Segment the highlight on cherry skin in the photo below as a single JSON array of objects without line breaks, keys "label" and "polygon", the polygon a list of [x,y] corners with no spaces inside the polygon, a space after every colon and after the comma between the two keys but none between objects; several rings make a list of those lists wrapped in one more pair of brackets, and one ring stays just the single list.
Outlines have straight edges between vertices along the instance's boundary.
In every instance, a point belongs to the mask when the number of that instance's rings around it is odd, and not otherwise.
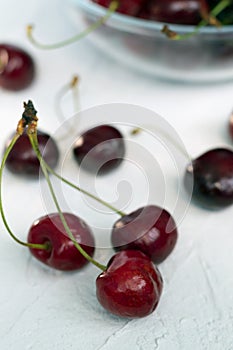
[{"label": "highlight on cherry skin", "polygon": [[77,140],[74,145],[73,152],[75,159],[81,167],[95,174],[99,173],[103,174],[112,170],[119,166],[124,158],[125,152],[125,147],[123,137],[119,130],[112,126],[108,125],[101,125],[90,129],[84,132]]},{"label": "highlight on cherry skin", "polygon": [[[15,174],[20,175],[24,175],[32,177],[38,177],[40,172],[40,163],[33,149],[27,134],[25,130],[24,132],[16,142],[7,158],[6,162],[6,166],[8,170]],[[54,139],[48,134],[42,131],[37,130],[38,142],[40,151],[44,159],[49,166],[54,169],[58,163],[59,159],[59,150],[57,145]],[[6,143],[6,147],[11,143],[12,137],[10,137]]]},{"label": "highlight on cherry skin", "polygon": [[2,43],[0,46],[0,87],[7,90],[16,91],[26,88],[31,84],[34,79],[35,75],[35,65],[34,61],[30,55],[24,50],[19,47],[14,45],[6,44]]},{"label": "highlight on cherry skin", "polygon": [[133,250],[126,250],[117,253],[111,258],[107,266],[107,269],[98,276],[96,280],[96,291],[97,299],[104,308],[113,314],[121,317],[134,318],[145,317],[152,313],[156,308],[160,299],[163,287],[163,281],[160,272],[146,255],[139,251]]},{"label": "highlight on cherry skin", "polygon": [[192,196],[195,201],[202,206],[209,209],[221,209],[233,204],[233,151],[225,148],[217,148],[208,151],[192,161],[187,167],[184,179],[185,188],[190,192],[190,183],[193,177],[193,191]]},{"label": "highlight on cherry skin", "polygon": [[[31,227],[29,231],[27,240],[29,244],[47,244],[49,249],[37,249],[29,248],[32,255],[41,262],[55,269],[66,271],[70,271],[79,269],[86,265],[88,261],[77,249],[74,244],[68,236],[65,230],[58,213],[51,213],[53,214],[46,215],[36,220]],[[93,233],[87,224],[76,215],[69,213],[63,213],[67,223],[75,239],[88,255],[92,257],[95,250],[95,243]]]},{"label": "highlight on cherry skin", "polygon": [[188,0],[182,0],[184,1],[176,0],[153,0],[147,1],[142,11],[139,15],[139,17],[146,19],[162,22],[180,24],[197,24],[201,19],[201,1],[197,0],[192,1]]},{"label": "highlight on cherry skin", "polygon": [[156,264],[163,262],[172,252],[176,244],[178,236],[177,228],[174,220],[169,212],[164,209],[154,205],[147,205],[149,206],[142,207],[131,213],[122,217],[115,222],[112,229],[111,238],[112,245],[116,251],[127,250],[127,249],[134,250],[139,250],[145,254]]}]

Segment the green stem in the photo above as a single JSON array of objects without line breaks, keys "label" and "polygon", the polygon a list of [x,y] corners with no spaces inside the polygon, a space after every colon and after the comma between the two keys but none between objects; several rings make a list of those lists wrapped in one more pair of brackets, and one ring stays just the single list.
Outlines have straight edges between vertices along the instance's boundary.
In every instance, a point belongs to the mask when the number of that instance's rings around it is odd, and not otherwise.
[{"label": "green stem", "polygon": [[118,1],[113,0],[110,5],[105,15],[95,22],[85,30],[82,32],[74,36],[69,39],[56,43],[52,44],[43,44],[39,42],[34,38],[32,34],[33,30],[33,26],[28,26],[27,29],[27,36],[31,43],[35,46],[40,49],[55,49],[63,47],[71,44],[85,37],[97,29],[101,26],[106,23],[113,13],[115,13],[119,5]]},{"label": "green stem", "polygon": [[[170,39],[175,40],[180,40],[187,39],[197,34],[201,28],[207,25],[208,25],[208,20],[204,19],[203,20],[202,19],[198,25],[197,25],[192,33],[188,33],[181,35],[174,32],[167,27],[169,26],[164,26],[162,30],[162,32],[166,34]],[[232,4],[232,0],[223,0],[219,2],[209,14],[215,17],[219,15],[223,10]]]},{"label": "green stem", "polygon": [[106,266],[99,263],[86,253],[85,251],[78,243],[75,239],[67,223],[59,205],[57,198],[53,189],[53,187],[47,170],[47,166],[41,155],[38,145],[38,142],[36,133],[32,134],[28,134],[31,144],[35,152],[37,157],[40,162],[41,168],[45,177],[52,197],[62,223],[64,227],[66,232],[73,243],[79,252],[90,262],[96,266],[103,271],[105,271],[107,267]]},{"label": "green stem", "polygon": [[46,167],[49,172],[56,177],[71,187],[75,189],[93,199],[99,203],[113,211],[117,214],[122,217],[126,215],[127,214],[123,212],[112,206],[112,205],[96,196],[87,191],[82,189],[78,186],[74,184],[57,173],[51,168],[46,164]]},{"label": "green stem", "polygon": [[15,241],[19,244],[30,248],[37,249],[41,249],[45,250],[50,249],[49,245],[47,244],[35,244],[24,242],[18,239],[14,234],[10,228],[7,221],[4,211],[3,207],[2,192],[2,184],[3,172],[7,158],[8,158],[9,154],[14,146],[17,140],[19,139],[20,135],[16,133],[14,137],[12,139],[5,152],[1,163],[0,172],[0,211],[3,222],[5,227],[10,235],[13,239]]}]

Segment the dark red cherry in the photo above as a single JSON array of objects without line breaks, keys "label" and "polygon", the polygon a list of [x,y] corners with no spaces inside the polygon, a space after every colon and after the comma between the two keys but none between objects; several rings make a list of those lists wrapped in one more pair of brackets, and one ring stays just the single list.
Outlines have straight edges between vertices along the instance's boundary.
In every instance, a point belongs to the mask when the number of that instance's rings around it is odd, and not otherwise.
[{"label": "dark red cherry", "polygon": [[115,128],[111,126],[107,125],[102,125],[93,128],[87,131],[80,136],[76,142],[73,150],[74,156],[77,161],[83,168],[87,170],[95,173],[99,171],[100,173],[104,173],[116,167],[121,163],[125,153],[125,147],[123,138],[121,133]]},{"label": "dark red cherry", "polygon": [[208,151],[196,159],[187,167],[184,180],[185,186],[189,193],[192,191],[192,185],[193,187],[193,199],[205,207],[215,209],[220,209],[233,204],[233,153],[230,149],[219,148]]},{"label": "dark red cherry", "polygon": [[[17,140],[7,159],[6,164],[7,168],[12,172],[20,175],[37,176],[39,175],[40,165],[39,161],[32,147],[29,139],[25,131],[22,136]],[[59,156],[59,151],[57,146],[53,138],[46,133],[38,130],[38,141],[40,150],[42,155],[44,159],[51,168],[55,168],[58,162]],[[7,142],[7,146],[10,143],[11,139]]]},{"label": "dark red cherry", "polygon": [[201,9],[201,5],[199,0],[151,0],[143,11],[147,14],[147,18],[157,21],[162,22],[180,24],[191,24],[195,25],[200,21],[201,17],[200,13]]},{"label": "dark red cherry", "polygon": [[153,264],[148,257],[139,251],[129,250],[119,252],[112,257],[107,266],[107,270],[99,275],[96,281],[96,289],[97,299],[104,308],[115,315],[123,317],[134,318],[144,317],[152,313],[158,304],[162,292],[163,284],[162,278],[160,272]]},{"label": "dark red cherry", "polygon": [[[136,16],[142,8],[143,6],[146,2],[146,0],[119,0],[119,7],[117,10],[117,12],[132,16]],[[112,0],[94,0],[92,1],[104,7],[108,8]]]},{"label": "dark red cherry", "polygon": [[156,264],[160,263],[166,259],[169,254],[173,251],[176,243],[178,234],[175,222],[171,215],[165,210],[157,206],[149,205],[122,217],[114,224],[111,237],[112,245],[116,251],[130,249],[139,250],[144,253]]},{"label": "dark red cherry", "polygon": [[[32,255],[41,262],[53,268],[60,270],[75,270],[80,268],[87,264],[87,260],[80,253],[66,233],[58,213],[47,215],[36,220],[30,229],[28,235],[28,243],[41,244],[49,243],[50,249],[48,250],[34,249],[30,248]],[[81,218],[69,213],[65,213],[64,216],[69,227],[75,239],[90,256],[93,256],[95,247],[93,235],[87,224]]]},{"label": "dark red cherry", "polygon": [[29,86],[33,80],[35,75],[35,65],[33,60],[31,56],[27,52],[20,48],[16,46],[5,44],[0,44],[0,86],[6,89],[15,91],[23,89]]}]

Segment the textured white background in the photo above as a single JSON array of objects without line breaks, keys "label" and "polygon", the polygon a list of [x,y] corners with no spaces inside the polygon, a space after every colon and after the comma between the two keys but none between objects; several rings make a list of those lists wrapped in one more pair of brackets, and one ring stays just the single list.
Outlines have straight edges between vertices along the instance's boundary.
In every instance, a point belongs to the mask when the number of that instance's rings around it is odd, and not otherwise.
[{"label": "textured white background", "polygon": [[[95,298],[95,279],[98,273],[95,267],[89,266],[80,272],[70,274],[53,271],[41,265],[33,259],[25,248],[18,246],[8,237],[2,223],[0,227],[0,350],[30,349],[37,350],[57,349],[100,350],[156,350],[224,350],[233,350],[233,281],[232,266],[233,236],[232,207],[220,212],[208,212],[191,204],[188,212],[179,229],[179,240],[173,255],[160,266],[165,281],[164,292],[157,310],[148,318],[137,320],[126,320],[111,316],[100,307]],[[77,28],[70,20],[68,2],[60,0],[33,0],[29,1],[1,0],[0,23],[0,42],[16,43],[26,48],[35,58],[38,68],[37,79],[31,88],[18,93],[1,91],[0,98],[1,132],[1,151],[5,140],[15,127],[22,111],[22,101],[32,98],[39,112],[42,129],[52,132],[59,126],[54,110],[54,100],[57,90],[76,73],[81,77],[80,92],[82,108],[113,102],[125,102],[147,107],[162,115],[175,128],[187,147],[191,155],[195,156],[214,146],[231,144],[227,132],[228,117],[233,107],[233,83],[210,85],[186,85],[161,82],[120,65],[93,47],[87,39],[72,46],[55,51],[39,51],[31,46],[25,37],[25,26],[29,23],[36,23],[36,35],[51,42],[72,35]],[[23,240],[26,236],[27,231],[34,219],[44,214],[44,210],[40,195],[40,188],[37,182],[20,179],[6,172],[4,179],[4,194],[7,216],[12,227]],[[112,253],[111,249],[96,252],[96,257],[105,263]],[[81,215],[88,221],[84,206],[80,205]]]}]

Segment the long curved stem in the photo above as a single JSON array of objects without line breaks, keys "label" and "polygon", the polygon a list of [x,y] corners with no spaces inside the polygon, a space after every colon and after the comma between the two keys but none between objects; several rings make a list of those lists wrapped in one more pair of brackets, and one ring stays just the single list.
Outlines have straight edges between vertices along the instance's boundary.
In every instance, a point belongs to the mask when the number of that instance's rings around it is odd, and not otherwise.
[{"label": "long curved stem", "polygon": [[46,164],[42,157],[38,146],[38,142],[36,133],[32,134],[28,134],[31,144],[36,154],[38,159],[40,162],[41,168],[45,177],[53,200],[57,210],[59,214],[59,216],[67,234],[79,252],[90,262],[96,266],[103,271],[107,270],[106,269],[106,266],[101,264],[100,263],[96,261],[90,256],[85,251],[78,243],[75,239],[68,225],[59,205],[57,198],[53,189],[53,187],[48,173]]},{"label": "long curved stem", "polygon": [[20,136],[17,132],[8,146],[5,152],[1,163],[0,172],[0,211],[3,222],[5,227],[12,238],[15,241],[19,244],[30,248],[37,249],[41,249],[46,250],[51,248],[48,244],[36,244],[24,242],[17,238],[9,226],[5,215],[3,207],[2,192],[2,180],[4,167],[8,157],[17,140],[18,140]]},{"label": "long curved stem", "polygon": [[157,126],[149,125],[145,125],[145,124],[137,128],[135,128],[132,130],[130,132],[131,135],[136,135],[144,131],[144,127],[146,130],[150,130],[155,133],[159,133],[160,135],[164,136],[165,139],[170,141],[172,145],[176,148],[178,152],[184,156],[189,162],[191,158],[191,157],[181,146],[176,140],[175,138],[165,131],[161,129]]},{"label": "long curved stem", "polygon": [[66,179],[57,173],[50,167],[46,164],[46,167],[49,172],[56,177],[66,184],[84,194],[93,199],[104,206],[108,208],[117,214],[122,217],[126,215],[127,214],[119,210],[107,202],[96,196],[85,190],[74,184],[70,181]]},{"label": "long curved stem", "polygon": [[95,22],[85,30],[78,34],[70,38],[63,41],[52,44],[44,44],[39,42],[34,38],[32,34],[33,30],[33,26],[29,25],[27,28],[27,36],[31,43],[35,46],[40,49],[50,50],[60,48],[71,44],[85,37],[94,31],[107,22],[107,21],[111,16],[112,14],[116,12],[116,11],[119,6],[119,2],[114,0],[113,0],[110,5],[105,15]]}]

